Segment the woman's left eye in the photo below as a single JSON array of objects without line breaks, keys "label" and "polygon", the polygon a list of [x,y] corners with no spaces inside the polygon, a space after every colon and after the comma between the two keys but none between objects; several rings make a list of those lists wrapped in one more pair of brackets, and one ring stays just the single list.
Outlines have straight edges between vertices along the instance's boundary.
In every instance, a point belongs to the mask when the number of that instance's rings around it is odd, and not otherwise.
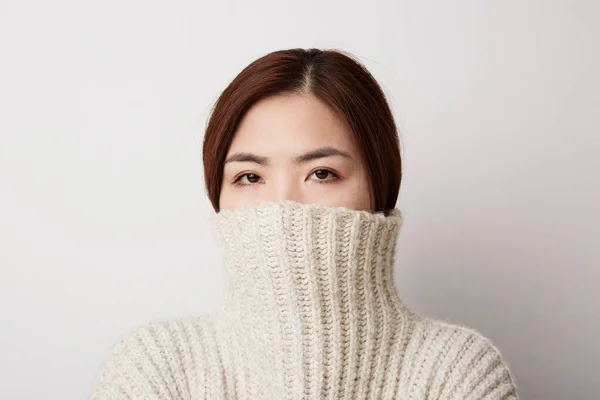
[{"label": "woman's left eye", "polygon": [[[318,183],[323,183],[331,181],[337,179],[338,177],[336,174],[329,170],[325,169],[319,169],[310,174],[316,176],[316,180],[321,182]],[[328,179],[326,178],[331,177]]]}]

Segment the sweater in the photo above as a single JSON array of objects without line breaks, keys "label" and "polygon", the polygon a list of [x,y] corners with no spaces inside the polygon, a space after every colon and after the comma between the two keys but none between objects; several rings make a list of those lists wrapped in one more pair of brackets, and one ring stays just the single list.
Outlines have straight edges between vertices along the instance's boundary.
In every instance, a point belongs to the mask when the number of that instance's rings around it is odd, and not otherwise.
[{"label": "sweater", "polygon": [[393,281],[393,272],[398,232],[402,222],[402,213],[397,209],[376,213],[285,200],[281,202],[264,202],[256,206],[220,211],[212,218],[212,226],[220,247],[228,279],[227,294],[222,304],[210,314],[148,323],[134,327],[117,341],[98,372],[92,388],[91,400],[157,399],[164,400],[243,399],[433,399],[477,400],[518,399],[515,382],[505,361],[491,341],[473,329],[420,316],[405,305],[396,292]]}]

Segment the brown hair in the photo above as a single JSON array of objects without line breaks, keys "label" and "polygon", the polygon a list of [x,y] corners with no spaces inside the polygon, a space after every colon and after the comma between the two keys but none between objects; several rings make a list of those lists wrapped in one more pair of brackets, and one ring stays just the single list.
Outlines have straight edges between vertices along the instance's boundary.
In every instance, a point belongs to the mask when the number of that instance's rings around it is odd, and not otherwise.
[{"label": "brown hair", "polygon": [[336,111],[353,133],[355,142],[363,158],[371,186],[371,199],[375,212],[386,212],[395,207],[401,182],[402,168],[398,135],[394,118],[379,84],[364,66],[350,55],[338,50],[322,50],[313,48],[281,50],[270,53],[254,61],[241,71],[222,93],[216,102],[207,123],[203,146],[203,161],[207,192],[215,211],[219,212],[219,202],[225,159],[238,125],[246,112],[259,100],[272,96],[290,93],[311,94]]}]

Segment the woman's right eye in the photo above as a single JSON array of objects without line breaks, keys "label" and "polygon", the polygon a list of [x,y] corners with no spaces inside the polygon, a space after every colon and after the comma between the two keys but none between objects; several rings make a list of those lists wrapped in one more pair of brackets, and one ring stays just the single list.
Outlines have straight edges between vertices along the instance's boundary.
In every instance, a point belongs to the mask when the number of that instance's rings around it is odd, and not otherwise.
[{"label": "woman's right eye", "polygon": [[233,183],[237,186],[248,186],[258,182],[260,180],[260,176],[252,173],[245,173],[247,174],[240,175]]}]

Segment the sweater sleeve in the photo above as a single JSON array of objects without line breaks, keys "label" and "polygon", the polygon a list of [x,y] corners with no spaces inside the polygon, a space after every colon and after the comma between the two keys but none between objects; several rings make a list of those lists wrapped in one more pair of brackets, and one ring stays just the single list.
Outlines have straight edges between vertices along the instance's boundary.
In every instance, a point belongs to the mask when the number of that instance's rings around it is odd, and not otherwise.
[{"label": "sweater sleeve", "polygon": [[119,339],[108,356],[104,361],[92,385],[90,400],[114,400],[137,399],[160,400],[186,400],[190,398],[189,391],[180,344],[178,342],[176,333],[181,331],[176,322],[157,322],[146,325],[136,327]]},{"label": "sweater sleeve", "polygon": [[516,384],[507,364],[498,350],[490,340],[473,329],[458,326],[460,340],[455,343],[458,348],[448,369],[446,384],[439,396],[439,400],[518,400]]}]

